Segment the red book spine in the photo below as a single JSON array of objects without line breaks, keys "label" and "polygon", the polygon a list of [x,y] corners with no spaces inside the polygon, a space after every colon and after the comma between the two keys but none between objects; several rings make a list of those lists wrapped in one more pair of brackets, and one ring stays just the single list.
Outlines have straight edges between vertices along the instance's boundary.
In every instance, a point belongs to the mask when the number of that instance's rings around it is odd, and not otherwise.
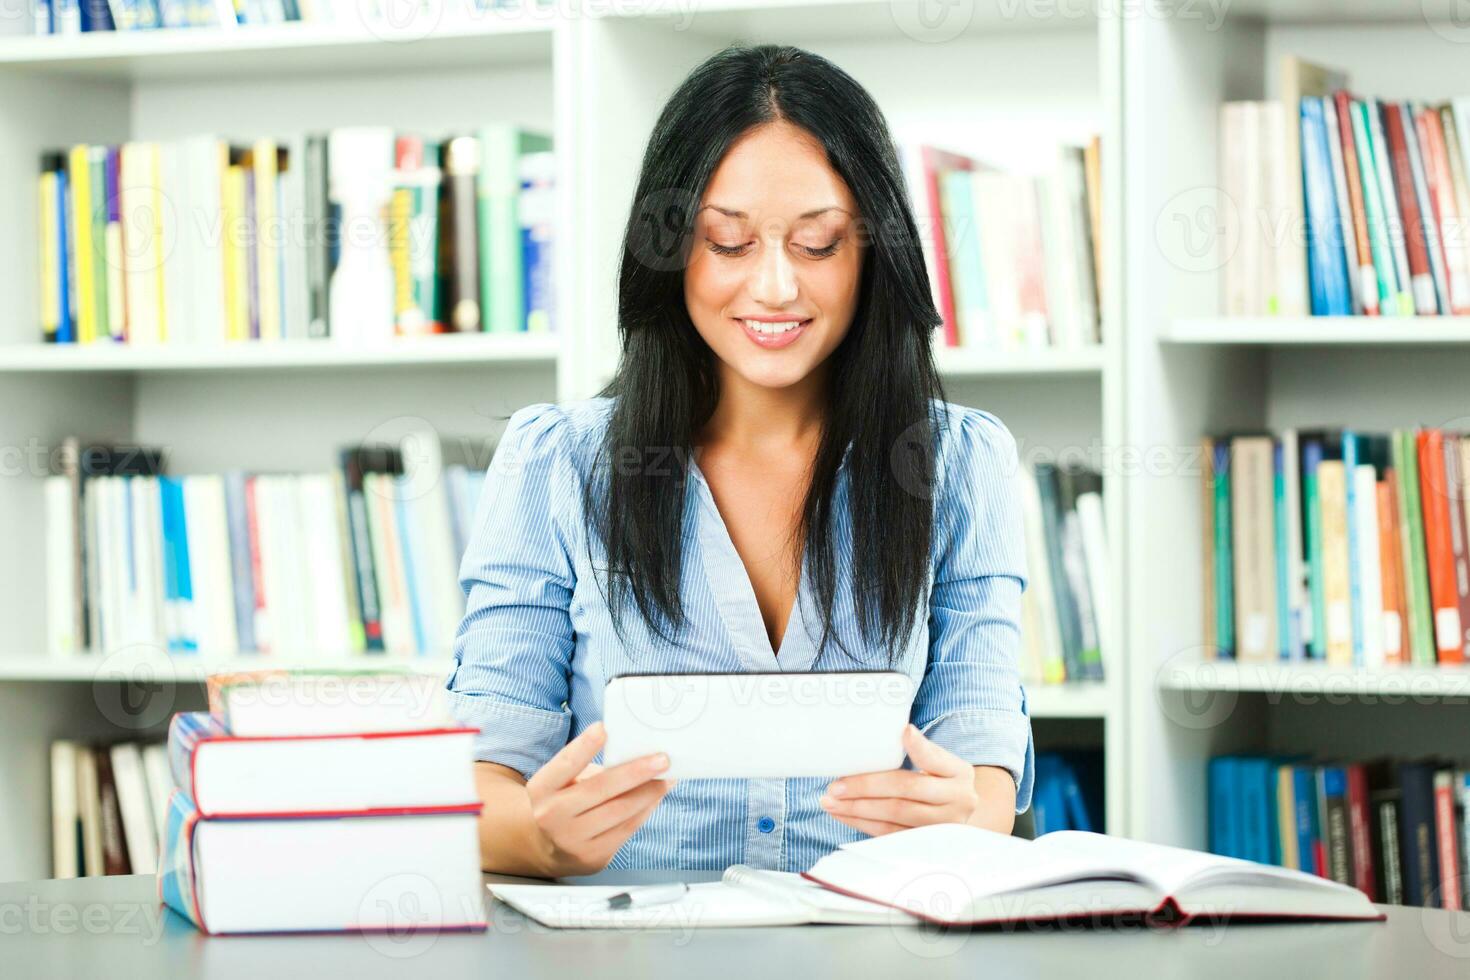
[{"label": "red book spine", "polygon": [[250,475],[245,482],[245,500],[252,575],[256,584],[254,591],[255,611],[255,630],[256,642],[260,652],[270,652],[273,646],[268,629],[262,629],[268,622],[258,520],[256,502],[256,477]]},{"label": "red book spine", "polygon": [[1373,263],[1358,161],[1353,133],[1350,96],[1345,90],[1338,90],[1334,95],[1351,211],[1353,216],[1356,252],[1359,266],[1353,272],[1358,275],[1361,283],[1359,292],[1365,315],[1379,315],[1380,311],[1377,281]]},{"label": "red book spine", "polygon": [[1383,120],[1398,200],[1411,278],[1412,291],[1416,312],[1421,315],[1437,315],[1438,309],[1426,245],[1424,222],[1417,205],[1412,171],[1401,114],[1396,103],[1384,103]]},{"label": "red book spine", "polygon": [[1445,473],[1443,432],[1433,429],[1420,429],[1416,435],[1419,460],[1423,519],[1435,639],[1439,663],[1462,663],[1464,658],[1449,515],[1450,498]]},{"label": "red book spine", "polygon": [[1403,585],[1394,473],[1389,469],[1384,478],[1377,483],[1377,507],[1379,526],[1379,552],[1381,572],[1381,585],[1384,662],[1389,663],[1403,662],[1407,656],[1407,639],[1405,629],[1407,614],[1403,600]]},{"label": "red book spine", "polygon": [[1462,905],[1459,876],[1459,861],[1456,829],[1454,793],[1451,780],[1435,779],[1434,790],[1435,820],[1439,861],[1441,907],[1448,910],[1460,910]]},{"label": "red book spine", "polygon": [[1421,132],[1421,142],[1425,147],[1424,160],[1429,191],[1440,231],[1439,242],[1444,257],[1452,314],[1470,313],[1470,269],[1465,266],[1466,256],[1462,223],[1467,216],[1459,212],[1444,132],[1439,113],[1431,109],[1423,109],[1417,117]]},{"label": "red book spine", "polygon": [[943,170],[972,170],[971,160],[924,145],[921,149],[923,175],[933,251],[934,267],[946,346],[957,346],[961,343],[950,275],[944,219],[941,203],[940,176]]},{"label": "red book spine", "polygon": [[1376,877],[1373,863],[1369,809],[1369,794],[1366,768],[1359,763],[1346,767],[1348,793],[1347,797],[1350,843],[1353,858],[1354,886],[1371,899],[1375,895]]}]

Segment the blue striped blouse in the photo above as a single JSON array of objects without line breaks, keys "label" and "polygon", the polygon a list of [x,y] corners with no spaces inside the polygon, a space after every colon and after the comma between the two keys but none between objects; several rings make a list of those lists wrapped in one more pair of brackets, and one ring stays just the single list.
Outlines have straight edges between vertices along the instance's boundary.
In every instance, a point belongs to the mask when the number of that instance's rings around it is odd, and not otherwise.
[{"label": "blue striped blouse", "polygon": [[[626,617],[627,647],[614,634],[609,611],[593,576],[601,546],[583,527],[579,482],[599,448],[613,402],[605,397],[560,405],[534,404],[513,414],[492,461],[459,574],[469,603],[455,639],[455,665],[447,686],[458,719],[480,729],[475,755],[531,775],[574,736],[601,717],[604,685],[614,675],[639,672],[763,672],[890,667],[887,652],[862,642],[847,581],[839,582],[834,627],[860,666],[847,656],[824,654],[819,660],[807,624],[821,625],[804,567],[794,610],[779,651],[772,651],[750,581],[697,464],[687,485],[681,594],[690,625],[676,646],[657,638],[635,613]],[[932,740],[970,762],[1005,767],[1016,780],[1018,813],[1030,804],[1034,765],[1031,729],[1019,673],[1019,612],[1026,577],[1016,443],[998,418],[979,410],[936,402],[944,410],[935,482],[936,536],[927,616],[891,667],[909,673],[917,687],[910,718]],[[838,845],[864,836],[827,815],[817,803],[828,779],[682,780],[614,857],[610,867],[720,869],[735,863],[800,872]],[[844,462],[835,491],[839,556],[851,553]]]}]

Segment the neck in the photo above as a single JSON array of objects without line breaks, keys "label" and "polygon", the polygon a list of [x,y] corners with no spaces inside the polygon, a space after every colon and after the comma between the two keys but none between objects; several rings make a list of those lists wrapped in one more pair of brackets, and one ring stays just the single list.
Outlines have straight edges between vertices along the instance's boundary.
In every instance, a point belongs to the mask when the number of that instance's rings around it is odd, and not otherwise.
[{"label": "neck", "polygon": [[720,367],[720,399],[702,434],[702,442],[758,451],[787,449],[793,446],[811,447],[820,436],[826,413],[826,367],[825,363],[796,384],[783,388],[769,388],[752,384],[724,365]]}]

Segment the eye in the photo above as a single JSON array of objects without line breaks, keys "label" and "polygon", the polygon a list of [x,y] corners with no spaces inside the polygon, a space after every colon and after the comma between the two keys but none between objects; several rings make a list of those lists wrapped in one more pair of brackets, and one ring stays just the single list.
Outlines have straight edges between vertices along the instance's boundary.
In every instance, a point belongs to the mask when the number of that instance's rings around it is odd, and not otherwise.
[{"label": "eye", "polygon": [[732,257],[741,255],[745,253],[749,246],[745,244],[734,246],[726,246],[711,240],[706,243],[710,251],[719,255]]},{"label": "eye", "polygon": [[825,246],[819,247],[813,247],[801,245],[797,247],[812,258],[826,258],[836,253],[843,239],[839,238]]}]

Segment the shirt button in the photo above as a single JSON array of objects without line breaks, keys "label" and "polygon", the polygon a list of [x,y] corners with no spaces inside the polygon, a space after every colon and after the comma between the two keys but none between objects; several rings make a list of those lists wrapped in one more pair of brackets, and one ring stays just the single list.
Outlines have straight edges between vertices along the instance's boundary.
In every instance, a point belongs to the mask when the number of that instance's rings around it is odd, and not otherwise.
[{"label": "shirt button", "polygon": [[764,834],[769,834],[774,830],[776,825],[774,821],[770,816],[760,818],[757,824],[757,829]]}]

